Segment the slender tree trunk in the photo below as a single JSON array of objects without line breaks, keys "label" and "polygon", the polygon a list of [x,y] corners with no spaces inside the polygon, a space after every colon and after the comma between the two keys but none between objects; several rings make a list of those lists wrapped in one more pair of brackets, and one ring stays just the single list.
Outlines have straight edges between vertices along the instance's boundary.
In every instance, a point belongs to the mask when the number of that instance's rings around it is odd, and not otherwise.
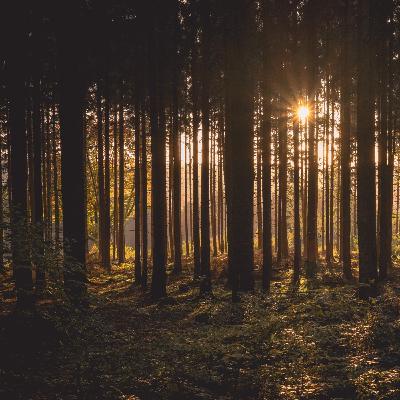
[{"label": "slender tree trunk", "polygon": [[185,150],[184,157],[184,215],[185,237],[185,246],[186,258],[190,257],[189,256],[189,238],[188,215],[188,171],[187,158],[187,154],[188,138],[187,131],[185,128],[184,140],[185,144],[184,145],[184,152]]},{"label": "slender tree trunk", "polygon": [[397,170],[396,189],[396,205],[395,224],[395,232],[397,236],[399,232],[399,216],[400,196],[400,183],[399,164],[399,156],[398,157],[397,166]]},{"label": "slender tree trunk", "polygon": [[279,133],[275,132],[274,139],[274,240],[275,238],[274,244],[276,255],[277,260],[278,258],[278,245],[279,239],[278,241],[279,232],[278,234],[279,228],[279,204],[278,200],[279,196],[278,189],[278,134]]},{"label": "slender tree trunk", "polygon": [[173,158],[173,142],[172,135],[170,132],[169,136],[168,153],[169,160],[168,171],[168,232],[167,239],[169,251],[169,257],[172,261],[174,258],[174,244],[173,217],[174,213],[173,208],[173,168],[174,163]]},{"label": "slender tree trunk", "polygon": [[117,259],[116,258],[116,254],[118,239],[118,214],[119,216],[118,207],[118,128],[117,107],[114,108],[113,122],[114,126],[113,127],[113,148],[114,152],[113,161],[114,182],[113,193],[113,201],[114,205],[113,210],[113,260]]},{"label": "slender tree trunk", "polygon": [[210,199],[209,149],[210,119],[209,68],[209,62],[210,30],[210,5],[209,0],[204,0],[201,9],[201,22],[203,30],[202,45],[202,62],[201,69],[202,81],[201,100],[202,122],[202,153],[201,176],[201,269],[202,281],[200,289],[203,294],[211,291],[210,247],[210,212],[209,207]]},{"label": "slender tree trunk", "polygon": [[308,105],[310,110],[308,124],[308,188],[307,221],[307,256],[305,266],[306,275],[311,278],[315,277],[317,269],[318,246],[317,235],[317,217],[318,203],[317,199],[318,181],[318,170],[316,142],[317,142],[316,133],[316,121],[315,119],[317,115],[315,98],[316,94],[317,75],[316,43],[315,7],[316,7],[315,1],[310,1],[307,6],[308,29],[309,28],[307,44],[309,68],[308,75]]},{"label": "slender tree trunk", "polygon": [[0,135],[0,274],[4,272],[4,231],[3,227],[4,221],[4,205],[3,200],[4,200],[3,177],[3,168],[2,157],[3,139],[3,135],[2,137],[3,132],[1,132]]},{"label": "slender tree trunk", "polygon": [[[163,88],[164,80],[164,73],[163,66],[157,62],[162,60],[165,52],[164,43],[163,32],[165,28],[162,23],[164,21],[159,21],[156,25],[150,26],[149,52],[150,56],[149,64],[151,69],[150,74],[150,113],[151,135],[152,173],[151,181],[152,197],[152,222],[153,238],[152,242],[153,250],[153,269],[151,291],[152,297],[156,299],[166,296],[166,273],[167,251],[167,232],[166,228],[167,220],[166,185],[166,137],[165,108]],[[160,24],[157,37],[156,39],[154,29]],[[161,9],[160,14],[163,9],[161,2],[157,2]]]},{"label": "slender tree trunk", "polygon": [[345,0],[345,12],[342,58],[341,83],[341,99],[341,118],[340,122],[341,138],[341,156],[340,160],[341,168],[341,256],[344,279],[352,280],[351,261],[351,248],[350,244],[351,238],[351,214],[350,210],[351,186],[351,174],[350,167],[351,157],[350,140],[351,118],[351,100],[350,95],[351,77],[349,69],[350,45],[350,23],[349,18],[350,0]]},{"label": "slender tree trunk", "polygon": [[148,232],[147,225],[148,227],[147,218],[147,153],[146,114],[145,107],[146,106],[142,105],[141,120],[142,134],[141,163],[141,179],[142,213],[141,212],[142,219],[142,224],[141,222],[142,229],[142,253],[143,257],[142,266],[142,287],[145,288],[147,287],[148,274]]},{"label": "slender tree trunk", "polygon": [[[288,256],[288,240],[287,233],[288,229],[287,222],[287,136],[288,132],[287,125],[287,113],[284,109],[278,120],[279,151],[279,192],[278,235],[278,262],[284,262]],[[283,109],[283,105],[281,101],[281,106]]]},{"label": "slender tree trunk", "polygon": [[212,130],[211,135],[212,142],[211,143],[211,177],[210,181],[211,193],[211,228],[213,248],[213,257],[217,257],[217,235],[216,214],[216,175],[215,168],[216,164],[215,159],[216,155],[215,148],[215,141],[216,143],[215,137],[216,133],[215,126]]},{"label": "slender tree trunk", "polygon": [[374,96],[373,91],[374,75],[373,58],[371,48],[373,44],[373,34],[371,30],[371,23],[373,19],[372,0],[361,0],[358,5],[359,16],[358,37],[358,56],[357,109],[357,193],[359,262],[359,279],[361,283],[369,283],[377,278],[377,254],[376,231],[376,209],[375,168],[374,153],[375,149],[374,126]]},{"label": "slender tree trunk", "polygon": [[111,272],[110,248],[111,242],[110,233],[111,229],[110,210],[110,109],[109,78],[107,75],[105,79],[104,96],[105,100],[104,107],[104,150],[105,154],[104,173],[104,211],[103,215],[104,221],[104,229],[103,236],[104,234],[103,266],[107,271]]},{"label": "slender tree trunk", "polygon": [[[252,36],[253,16],[253,6],[246,0],[236,0],[227,10],[226,30],[228,49],[226,80],[228,88],[228,99],[231,112],[228,114],[230,121],[228,125],[227,136],[229,136],[228,149],[230,166],[231,202],[231,213],[232,232],[229,243],[232,250],[229,255],[234,278],[239,280],[239,288],[246,291],[254,288],[253,268],[254,260],[253,237],[254,227],[253,214],[254,177],[253,126],[253,95],[252,74],[249,61],[249,42]],[[235,292],[233,291],[234,301]]]},{"label": "slender tree trunk", "polygon": [[33,134],[32,111],[29,103],[26,115],[26,122],[27,140],[28,162],[28,186],[29,206],[28,211],[30,215],[30,220],[33,224],[33,217],[35,204],[34,203],[34,160],[33,151],[34,153],[33,146]]},{"label": "slender tree trunk", "polygon": [[49,242],[52,240],[52,221],[53,217],[52,208],[52,173],[51,169],[52,163],[51,138],[50,125],[50,110],[48,105],[46,108],[46,128],[45,132],[46,138],[45,142],[46,150],[46,178],[45,182],[46,182],[47,208],[45,225],[46,229],[46,241]]},{"label": "slender tree trunk", "polygon": [[173,167],[173,223],[174,245],[174,263],[173,272],[179,275],[182,271],[182,246],[181,223],[181,146],[181,136],[179,130],[179,119],[178,96],[178,82],[176,76],[173,90],[172,115],[172,145]]},{"label": "slender tree trunk", "polygon": [[388,7],[391,3],[388,1],[383,3],[379,15],[379,24],[381,32],[380,37],[380,77],[380,91],[379,95],[380,111],[379,154],[378,164],[379,184],[379,191],[378,204],[379,212],[378,216],[379,222],[379,239],[378,243],[379,247],[378,251],[379,257],[379,279],[386,279],[391,262],[391,240],[393,189],[393,174],[391,170],[392,146],[391,129],[389,129],[389,122],[391,126],[391,116],[389,112],[389,101],[388,91],[392,90],[392,86],[388,89],[390,71],[387,65],[391,63],[392,56],[389,47],[390,35],[387,21],[390,17],[391,12]]},{"label": "slender tree trunk", "polygon": [[199,100],[198,65],[198,48],[194,39],[193,43],[192,54],[192,99],[193,107],[192,111],[193,115],[193,131],[192,135],[193,139],[193,233],[192,231],[193,239],[194,263],[194,279],[199,279],[201,271],[200,256],[200,237],[199,214],[199,192],[198,151],[198,130],[200,122],[199,109]]},{"label": "slender tree trunk", "polygon": [[141,234],[140,229],[141,219],[140,198],[141,182],[140,159],[140,136],[140,105],[138,100],[136,100],[134,121],[135,125],[135,151],[134,179],[135,201],[135,268],[135,284],[140,284],[142,279],[141,251]]},{"label": "slender tree trunk", "polygon": [[98,203],[99,210],[98,231],[98,238],[99,258],[100,262],[104,267],[104,219],[105,201],[104,190],[105,192],[104,183],[104,156],[103,133],[103,129],[102,96],[101,85],[99,80],[97,86],[96,98],[97,118],[97,141],[98,175],[98,194],[99,198]]},{"label": "slender tree trunk", "polygon": [[[9,49],[7,70],[9,109],[9,132],[11,153],[10,176],[12,180],[11,189],[11,237],[12,259],[17,299],[17,308],[28,309],[32,307],[34,303],[32,274],[29,257],[27,226],[27,156],[25,124],[25,79],[24,67],[26,61],[23,56],[25,45],[25,31],[22,26],[10,26],[13,42]],[[12,11],[9,22],[18,21],[20,17],[16,8],[12,7]]]},{"label": "slender tree trunk", "polygon": [[257,247],[259,250],[262,249],[262,239],[263,235],[262,228],[262,193],[261,189],[262,185],[261,167],[261,155],[262,151],[261,147],[260,134],[257,141]]},{"label": "slender tree trunk", "polygon": [[221,111],[221,117],[222,121],[220,123],[220,128],[218,140],[218,152],[219,156],[218,169],[218,193],[219,215],[220,220],[219,225],[219,238],[220,252],[223,254],[225,251],[224,228],[225,224],[224,219],[224,195],[223,172],[223,134],[224,132],[223,115]]},{"label": "slender tree trunk", "polygon": [[60,212],[59,195],[58,172],[58,160],[57,141],[56,118],[56,110],[55,103],[53,103],[52,116],[52,147],[53,171],[53,179],[54,201],[54,220],[55,248],[58,261],[58,255],[60,248]]},{"label": "slender tree trunk", "polygon": [[33,158],[34,200],[33,220],[34,226],[34,244],[35,242],[33,258],[36,269],[36,290],[40,292],[44,288],[45,284],[44,253],[44,232],[43,209],[43,203],[42,192],[43,188],[42,179],[43,176],[42,171],[42,144],[43,140],[42,133],[42,129],[40,119],[40,87],[39,78],[35,76],[33,91]]},{"label": "slender tree trunk", "polygon": [[294,189],[294,262],[293,279],[294,283],[298,283],[300,278],[301,266],[301,242],[300,219],[300,203],[299,180],[299,121],[295,118],[293,130],[294,146],[294,175],[293,179]]},{"label": "slender tree trunk", "polygon": [[[332,112],[331,117],[331,148],[330,146],[331,153],[330,176],[331,176],[330,183],[330,216],[329,214],[330,221],[329,225],[330,227],[330,231],[329,233],[330,237],[329,241],[330,245],[330,254],[333,261],[334,255],[333,257],[334,251],[334,185],[335,173],[334,169],[335,164],[334,153],[335,144],[334,140],[335,120],[335,111],[334,106],[333,91],[331,92],[332,99],[331,108]],[[340,176],[339,164],[337,169],[338,175],[338,180]],[[339,232],[337,230],[336,236],[338,237]],[[338,181],[338,191],[340,186]],[[337,195],[337,199],[341,198]],[[337,216],[339,216],[339,212],[337,212]]]},{"label": "slender tree trunk", "polygon": [[119,174],[119,188],[118,199],[119,203],[118,208],[119,213],[118,240],[118,263],[121,264],[125,262],[125,238],[124,234],[125,220],[125,203],[124,199],[125,193],[125,154],[124,147],[125,149],[124,136],[124,117],[123,94],[122,92],[123,88],[123,82],[121,88],[119,108]]},{"label": "slender tree trunk", "polygon": [[271,112],[270,71],[271,63],[270,56],[271,52],[269,39],[270,15],[267,0],[264,0],[262,4],[262,15],[264,28],[263,33],[264,44],[263,51],[263,76],[262,87],[263,113],[261,125],[261,136],[262,176],[262,197],[263,205],[262,209],[263,213],[262,215],[263,235],[263,260],[262,287],[264,291],[269,291],[271,282],[272,272],[272,233],[271,229],[272,225],[271,210],[272,210],[271,175],[271,137],[272,133],[271,124]]},{"label": "slender tree trunk", "polygon": [[[84,152],[83,105],[85,93],[85,83],[81,66],[85,50],[81,40],[84,24],[79,18],[79,11],[77,7],[63,6],[60,10],[60,34],[58,38],[59,54],[60,96],[61,158],[63,219],[64,257],[65,262],[64,273],[64,282],[66,291],[73,301],[81,301],[86,292],[86,263],[85,256],[86,226],[85,191],[85,163]],[[73,30],[69,29],[70,23],[74,26]]]},{"label": "slender tree trunk", "polygon": [[325,104],[326,104],[325,127],[326,140],[325,155],[326,162],[324,174],[325,174],[325,215],[326,235],[325,239],[326,245],[326,254],[325,258],[327,266],[331,266],[332,260],[331,232],[332,228],[331,224],[330,211],[333,205],[331,202],[330,189],[331,188],[330,181],[334,177],[330,174],[329,163],[329,157],[330,137],[329,133],[330,121],[329,112],[330,114],[330,104],[329,100],[330,94],[330,81],[328,76],[327,78],[327,86]]}]

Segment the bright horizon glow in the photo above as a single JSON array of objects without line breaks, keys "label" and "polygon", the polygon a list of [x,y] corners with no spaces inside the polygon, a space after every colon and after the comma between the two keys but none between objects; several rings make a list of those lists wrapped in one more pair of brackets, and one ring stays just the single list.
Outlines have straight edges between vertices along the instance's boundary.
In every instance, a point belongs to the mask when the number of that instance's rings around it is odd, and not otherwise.
[{"label": "bright horizon glow", "polygon": [[309,111],[307,107],[305,106],[300,106],[298,110],[298,116],[300,120],[304,122],[307,118],[309,114]]}]

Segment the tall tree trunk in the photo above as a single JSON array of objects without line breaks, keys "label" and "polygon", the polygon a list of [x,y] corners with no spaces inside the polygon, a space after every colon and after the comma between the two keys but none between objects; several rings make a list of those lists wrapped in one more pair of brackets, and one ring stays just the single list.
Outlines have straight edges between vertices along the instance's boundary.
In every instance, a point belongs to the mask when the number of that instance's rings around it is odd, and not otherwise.
[{"label": "tall tree trunk", "polygon": [[200,237],[199,214],[199,173],[198,168],[199,164],[198,159],[198,130],[200,122],[199,109],[199,93],[198,70],[199,65],[198,58],[198,48],[195,39],[193,39],[192,58],[192,94],[191,92],[193,108],[192,110],[193,116],[193,131],[192,135],[193,139],[193,233],[192,231],[193,239],[194,265],[194,279],[199,279],[201,271],[200,258]]},{"label": "tall tree trunk", "polygon": [[135,276],[135,284],[140,284],[142,277],[141,252],[141,231],[140,227],[141,221],[141,212],[140,208],[141,204],[140,199],[141,184],[140,157],[140,114],[140,105],[137,98],[135,105],[135,113],[134,117],[135,131],[134,133],[135,137],[135,141],[134,180],[135,202],[135,258],[134,262]]},{"label": "tall tree trunk", "polygon": [[27,141],[28,163],[28,194],[29,202],[28,213],[30,216],[30,220],[33,224],[34,204],[34,162],[33,151],[34,153],[33,146],[33,132],[32,111],[29,103],[26,115],[26,121]]},{"label": "tall tree trunk", "polygon": [[1,132],[0,135],[0,274],[4,272],[4,231],[3,227],[4,221],[4,205],[3,200],[4,200],[3,177],[3,168],[2,157],[3,139],[3,135],[2,137],[3,132]]},{"label": "tall tree trunk", "polygon": [[262,4],[263,30],[264,47],[263,48],[263,80],[262,84],[263,112],[261,127],[262,170],[262,186],[263,216],[262,214],[263,222],[263,261],[262,284],[263,290],[269,291],[270,287],[272,274],[272,233],[271,229],[272,223],[271,212],[272,208],[271,177],[271,137],[272,133],[271,126],[271,112],[270,73],[271,63],[270,56],[271,52],[269,40],[269,32],[271,14],[269,14],[268,1],[264,0]]},{"label": "tall tree trunk", "polygon": [[330,181],[334,177],[330,174],[329,163],[329,157],[330,137],[329,133],[330,121],[329,112],[330,114],[330,104],[329,100],[330,94],[330,83],[329,76],[327,76],[327,86],[325,103],[326,105],[325,126],[326,144],[325,151],[325,155],[326,163],[324,172],[325,178],[325,215],[326,235],[325,239],[326,245],[326,253],[325,257],[326,263],[329,267],[331,265],[332,259],[331,233],[332,228],[331,224],[330,211],[333,206],[331,202],[330,189]]},{"label": "tall tree trunk", "polygon": [[169,156],[168,181],[168,232],[167,239],[169,251],[169,256],[172,261],[174,258],[174,245],[173,214],[174,216],[173,207],[173,170],[174,166],[173,155],[173,140],[171,132],[169,135],[168,158]]},{"label": "tall tree trunk", "polygon": [[340,92],[341,112],[340,126],[341,134],[341,155],[340,159],[341,169],[341,256],[344,279],[352,280],[351,261],[351,249],[350,244],[351,236],[351,213],[350,209],[351,187],[351,173],[350,169],[351,157],[350,141],[351,117],[351,106],[350,89],[351,85],[350,64],[349,60],[350,54],[350,22],[349,18],[350,12],[350,0],[346,0],[344,10],[344,23],[343,46],[341,56],[341,63],[342,67],[341,72],[341,88]]},{"label": "tall tree trunk", "polygon": [[142,287],[145,288],[147,287],[148,274],[148,232],[147,225],[148,227],[147,216],[147,145],[146,122],[146,112],[145,107],[142,103],[141,116],[141,128],[142,132],[141,155],[141,191],[142,207],[142,211],[141,215],[142,219],[141,225],[142,229],[142,253],[143,257],[142,266],[142,275],[141,279]]},{"label": "tall tree trunk", "polygon": [[[166,134],[164,92],[164,71],[163,66],[157,62],[163,59],[163,55],[165,54],[163,33],[165,28],[162,21],[157,21],[155,25],[150,25],[149,53],[150,57],[149,63],[150,67],[150,114],[151,136],[152,172],[151,182],[152,196],[152,219],[153,241],[152,239],[153,267],[151,293],[152,297],[156,299],[166,296],[166,273],[167,251],[167,232],[166,228],[167,220],[166,185]],[[160,15],[162,14],[163,8],[161,1],[157,1],[160,8]],[[159,25],[158,34],[156,38],[154,30]]]},{"label": "tall tree trunk", "polygon": [[116,254],[118,239],[118,218],[119,214],[118,209],[118,125],[117,108],[115,105],[114,109],[113,122],[113,175],[114,182],[113,189],[113,260],[117,259],[116,258]]},{"label": "tall tree trunk", "polygon": [[188,135],[187,130],[185,127],[184,140],[184,195],[184,217],[185,239],[185,250],[186,258],[190,257],[189,256],[189,237],[188,214],[188,170],[187,157]]},{"label": "tall tree trunk", "polygon": [[42,173],[42,141],[43,143],[42,129],[40,119],[40,85],[38,76],[35,76],[34,80],[33,95],[33,174],[34,184],[33,188],[34,196],[34,208],[33,213],[34,233],[35,243],[33,256],[36,269],[36,290],[40,291],[43,290],[45,283],[44,256],[44,232],[43,209],[43,203],[42,192],[43,188],[42,181],[43,174]]},{"label": "tall tree trunk", "polygon": [[249,41],[252,37],[253,15],[253,4],[245,0],[236,0],[226,9],[227,19],[226,33],[228,49],[226,79],[226,84],[228,88],[228,98],[230,110],[227,136],[229,136],[228,147],[230,168],[231,191],[231,212],[232,234],[230,238],[229,245],[232,249],[229,255],[231,257],[230,264],[233,269],[234,279],[238,279],[240,290],[252,290],[254,286],[253,269],[254,260],[253,237],[253,184],[254,180],[253,141],[253,96],[252,73],[249,60]]},{"label": "tall tree trunk", "polygon": [[374,102],[373,79],[374,73],[372,49],[373,43],[373,33],[371,29],[373,19],[372,0],[361,0],[358,5],[359,18],[358,33],[358,50],[357,113],[357,192],[359,263],[359,279],[361,283],[367,283],[377,278],[377,254],[376,231],[376,214],[375,163],[374,156],[375,148],[374,125]]},{"label": "tall tree trunk", "polygon": [[123,88],[123,83],[121,83],[120,93],[119,114],[119,188],[118,199],[119,203],[118,208],[119,213],[118,240],[118,263],[121,264],[125,262],[125,238],[124,234],[125,220],[125,203],[124,199],[125,193],[125,154],[124,147],[125,149],[124,136],[124,117],[123,94],[122,92]]},{"label": "tall tree trunk", "polygon": [[181,145],[181,137],[179,129],[179,119],[178,96],[178,85],[177,70],[174,74],[173,92],[172,97],[173,98],[172,105],[172,144],[173,166],[173,223],[174,245],[174,263],[173,272],[179,275],[182,271],[182,246],[181,223]]},{"label": "tall tree trunk", "polygon": [[17,24],[11,27],[9,32],[13,38],[13,42],[9,49],[7,70],[9,109],[9,126],[11,155],[10,176],[12,180],[11,187],[11,238],[12,260],[17,298],[17,307],[24,309],[32,307],[34,303],[32,273],[30,264],[27,229],[27,154],[25,124],[25,73],[24,68],[26,60],[24,56],[25,44],[25,31],[22,26],[17,27],[20,16],[15,6],[10,9],[9,22],[13,21]]},{"label": "tall tree trunk", "polygon": [[53,103],[52,116],[52,149],[53,171],[53,179],[54,201],[54,221],[55,229],[54,227],[55,235],[55,248],[58,261],[58,255],[60,248],[60,212],[59,195],[58,172],[58,161],[57,142],[56,119],[56,110],[55,103]]},{"label": "tall tree trunk", "polygon": [[[331,98],[331,108],[332,112],[331,117],[331,145],[330,149],[331,153],[330,176],[331,176],[330,183],[330,211],[329,215],[330,221],[329,225],[330,227],[330,231],[329,233],[330,237],[329,241],[330,245],[330,254],[333,261],[334,247],[334,194],[335,166],[334,152],[335,146],[334,138],[335,122],[335,112],[333,95],[333,91],[332,89]],[[340,176],[339,164],[337,169],[338,179]],[[336,235],[338,239],[339,233],[337,230]],[[338,190],[340,185],[338,181]],[[339,212],[337,212],[337,216],[339,217]],[[337,195],[337,199],[341,198]]]},{"label": "tall tree trunk", "polygon": [[224,219],[224,195],[223,172],[223,162],[224,164],[223,155],[223,142],[224,130],[223,111],[220,111],[220,127],[218,139],[218,174],[218,187],[219,221],[219,240],[220,252],[223,254],[225,251],[224,226],[225,226]]},{"label": "tall tree trunk", "polygon": [[52,202],[52,169],[51,171],[52,163],[51,138],[51,131],[50,124],[51,126],[50,113],[50,109],[48,105],[46,108],[46,171],[46,186],[47,202],[46,225],[45,223],[47,234],[46,232],[46,237],[48,242],[52,240],[53,221]]},{"label": "tall tree trunk", "polygon": [[288,229],[287,224],[287,137],[288,133],[287,124],[287,112],[284,108],[284,105],[281,100],[281,105],[280,110],[281,114],[278,119],[279,154],[279,192],[278,235],[278,262],[284,262],[288,256],[288,240],[287,233]]},{"label": "tall tree trunk", "polygon": [[262,151],[261,144],[260,135],[258,135],[257,144],[257,247],[259,250],[262,249],[262,239],[263,235],[262,230],[262,192],[261,190],[262,184],[261,167],[262,169],[261,160],[261,155]]},{"label": "tall tree trunk", "polygon": [[[85,256],[86,226],[85,191],[85,162],[84,151],[83,106],[86,89],[82,67],[85,49],[82,43],[84,25],[79,16],[81,11],[75,2],[73,6],[61,7],[59,17],[60,33],[58,37],[60,88],[60,105],[61,161],[63,219],[64,257],[65,264],[64,269],[64,278],[65,290],[72,300],[80,302],[86,293],[86,264]],[[74,30],[70,30],[70,23],[74,26]]]},{"label": "tall tree trunk", "polygon": [[294,193],[294,248],[293,283],[298,283],[300,278],[301,266],[301,242],[300,219],[300,202],[299,179],[299,120],[295,118],[293,130],[294,148],[294,156],[293,160],[294,164],[294,173],[293,177]]},{"label": "tall tree trunk", "polygon": [[307,6],[308,8],[306,11],[309,31],[307,41],[308,61],[309,65],[308,78],[308,86],[307,90],[308,94],[309,117],[308,124],[308,183],[307,226],[307,256],[305,264],[305,271],[308,277],[312,278],[316,275],[317,267],[318,248],[317,233],[317,217],[318,203],[317,199],[318,181],[318,171],[316,137],[316,118],[317,114],[316,105],[317,65],[316,66],[317,58],[315,53],[316,49],[316,26],[315,15],[316,1],[310,1]]},{"label": "tall tree trunk", "polygon": [[104,107],[104,150],[105,154],[104,171],[104,211],[103,215],[104,221],[104,229],[103,236],[104,234],[103,266],[107,271],[111,272],[110,247],[111,242],[110,237],[110,229],[111,225],[110,216],[110,98],[109,77],[106,75],[104,82],[104,96],[105,100]]},{"label": "tall tree trunk", "polygon": [[201,176],[201,269],[202,281],[200,289],[203,294],[211,291],[210,247],[210,215],[209,206],[210,200],[209,157],[210,114],[210,100],[209,87],[210,83],[209,68],[210,68],[209,61],[210,31],[210,4],[209,0],[205,0],[201,6],[201,23],[203,31],[202,44],[201,50],[202,54],[201,76],[202,76],[201,104],[202,118],[202,153]]},{"label": "tall tree trunk", "polygon": [[393,205],[393,173],[391,168],[392,148],[392,133],[389,127],[392,117],[389,112],[389,95],[388,91],[392,91],[392,87],[388,88],[390,71],[388,67],[391,63],[392,55],[390,54],[389,43],[391,39],[389,32],[388,19],[391,18],[391,11],[389,8],[391,1],[390,0],[383,2],[379,13],[380,41],[379,57],[381,62],[380,67],[380,88],[379,92],[380,114],[379,151],[378,167],[379,181],[379,191],[378,204],[379,212],[378,216],[379,220],[379,239],[378,243],[379,247],[379,279],[386,279],[391,262],[392,209]]},{"label": "tall tree trunk", "polygon": [[103,127],[102,98],[102,92],[100,79],[97,84],[96,100],[97,118],[97,150],[98,172],[98,209],[99,216],[98,225],[98,239],[99,259],[102,266],[104,266],[104,219],[105,201],[104,190],[105,192],[104,183],[104,162]]},{"label": "tall tree trunk", "polygon": [[211,195],[211,228],[213,248],[213,257],[217,257],[217,235],[216,214],[216,174],[215,170],[216,162],[215,163],[216,154],[215,141],[216,143],[215,134],[216,136],[215,125],[211,131],[211,177],[210,181]]}]

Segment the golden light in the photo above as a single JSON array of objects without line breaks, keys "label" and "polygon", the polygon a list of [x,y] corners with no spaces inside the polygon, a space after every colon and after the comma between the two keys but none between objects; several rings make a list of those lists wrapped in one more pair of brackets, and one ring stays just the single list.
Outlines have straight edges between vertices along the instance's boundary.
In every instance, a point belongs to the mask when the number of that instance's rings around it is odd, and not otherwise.
[{"label": "golden light", "polygon": [[305,121],[307,118],[309,114],[309,111],[307,107],[305,106],[300,106],[298,110],[298,116],[301,121]]}]

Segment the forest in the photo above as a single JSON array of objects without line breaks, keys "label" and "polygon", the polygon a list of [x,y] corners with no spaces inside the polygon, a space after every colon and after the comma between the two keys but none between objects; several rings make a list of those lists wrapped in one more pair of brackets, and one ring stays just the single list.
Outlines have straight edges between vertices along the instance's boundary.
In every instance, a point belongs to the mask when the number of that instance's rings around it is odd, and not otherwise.
[{"label": "forest", "polygon": [[6,400],[193,400],[400,399],[400,0],[119,0],[13,1],[2,4],[0,16],[0,398]]}]

